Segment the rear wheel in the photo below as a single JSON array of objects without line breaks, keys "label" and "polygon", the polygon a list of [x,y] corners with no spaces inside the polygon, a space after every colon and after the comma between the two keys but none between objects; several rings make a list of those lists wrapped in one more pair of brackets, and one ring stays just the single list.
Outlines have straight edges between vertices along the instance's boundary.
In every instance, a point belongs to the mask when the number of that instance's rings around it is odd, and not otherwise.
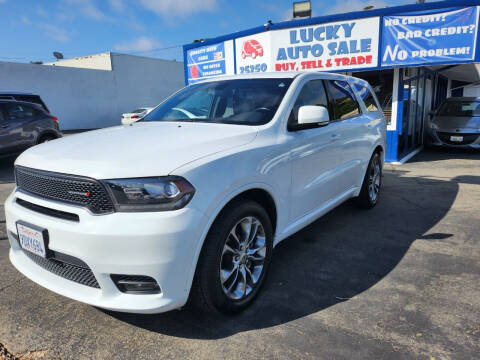
[{"label": "rear wheel", "polygon": [[381,184],[382,178],[382,169],[380,155],[377,151],[372,156],[368,165],[366,173],[363,182],[360,194],[356,200],[358,205],[364,208],[372,208],[377,204],[380,193]]},{"label": "rear wheel", "polygon": [[199,261],[192,289],[191,298],[193,304],[207,310],[216,310],[226,313],[233,313],[238,312],[250,305],[258,293],[263,283],[270,264],[272,249],[273,235],[271,222],[265,210],[257,202],[245,200],[235,202],[225,210],[215,222],[205,242]]}]

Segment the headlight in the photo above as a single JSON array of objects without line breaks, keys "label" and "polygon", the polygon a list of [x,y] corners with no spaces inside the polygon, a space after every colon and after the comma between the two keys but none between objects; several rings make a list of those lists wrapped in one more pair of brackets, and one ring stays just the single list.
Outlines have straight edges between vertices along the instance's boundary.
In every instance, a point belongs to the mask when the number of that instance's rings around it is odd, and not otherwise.
[{"label": "headlight", "polygon": [[120,179],[104,180],[114,199],[116,210],[122,212],[129,212],[164,211],[180,209],[186,205],[194,195],[195,189],[187,180],[177,176],[169,176],[165,177],[158,177],[131,179]]}]

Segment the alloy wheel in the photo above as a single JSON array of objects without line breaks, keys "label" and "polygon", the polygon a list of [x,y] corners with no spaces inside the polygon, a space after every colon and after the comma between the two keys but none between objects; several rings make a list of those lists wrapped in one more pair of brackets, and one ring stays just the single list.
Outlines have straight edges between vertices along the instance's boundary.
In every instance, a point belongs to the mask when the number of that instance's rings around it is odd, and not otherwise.
[{"label": "alloy wheel", "polygon": [[379,160],[376,156],[373,160],[371,168],[369,173],[368,184],[369,197],[372,202],[376,202],[380,190],[381,176],[381,168]]},{"label": "alloy wheel", "polygon": [[261,222],[253,216],[249,216],[244,218],[237,222],[230,232],[226,239],[222,252],[220,263],[220,279],[223,291],[226,296],[233,300],[241,300],[248,296],[258,284],[264,269],[266,253],[267,253],[265,231]]}]

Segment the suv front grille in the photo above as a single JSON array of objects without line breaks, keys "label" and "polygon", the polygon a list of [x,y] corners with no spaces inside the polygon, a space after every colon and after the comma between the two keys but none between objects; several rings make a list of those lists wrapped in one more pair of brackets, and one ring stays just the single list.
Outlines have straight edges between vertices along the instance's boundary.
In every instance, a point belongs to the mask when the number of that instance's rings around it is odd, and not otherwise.
[{"label": "suv front grille", "polygon": [[[467,145],[473,143],[480,135],[480,134],[473,134],[455,133],[437,132],[437,134],[439,138],[443,143],[453,145]],[[451,136],[461,136],[463,137],[463,141],[459,142],[449,140]]]},{"label": "suv front grille", "polygon": [[16,183],[18,188],[27,192],[41,197],[64,202],[88,208],[92,212],[96,214],[101,214],[114,212],[114,207],[111,199],[105,188],[99,181],[90,178],[51,172],[16,166],[15,171]]},{"label": "suv front grille", "polygon": [[32,253],[28,251],[23,252],[34,262],[39,266],[48,271],[56,275],[71,281],[87,286],[100,289],[100,287],[92,271],[87,265],[83,266],[79,266],[70,264],[57,259],[47,259],[40,256]]}]

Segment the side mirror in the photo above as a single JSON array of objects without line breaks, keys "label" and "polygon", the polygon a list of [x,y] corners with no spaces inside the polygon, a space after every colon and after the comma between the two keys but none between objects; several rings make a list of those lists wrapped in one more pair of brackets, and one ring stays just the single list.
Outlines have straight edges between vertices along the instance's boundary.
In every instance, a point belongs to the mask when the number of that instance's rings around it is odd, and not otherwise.
[{"label": "side mirror", "polygon": [[315,124],[321,126],[328,125],[330,120],[329,115],[328,109],[323,106],[318,106],[306,105],[300,107],[298,113],[298,125]]}]

